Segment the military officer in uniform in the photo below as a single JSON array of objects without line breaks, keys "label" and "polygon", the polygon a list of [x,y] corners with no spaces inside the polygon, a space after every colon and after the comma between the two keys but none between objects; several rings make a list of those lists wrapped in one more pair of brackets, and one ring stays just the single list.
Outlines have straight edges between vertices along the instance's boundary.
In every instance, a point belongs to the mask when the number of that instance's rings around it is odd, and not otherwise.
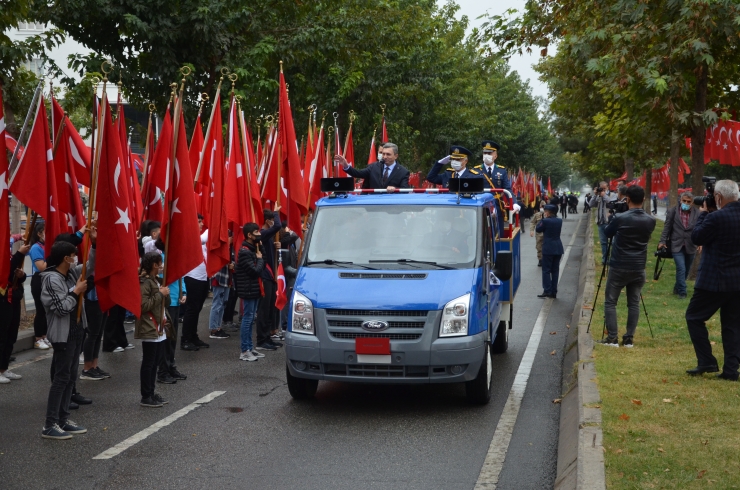
[{"label": "military officer in uniform", "polygon": [[[488,187],[500,189],[505,189],[511,192],[511,184],[506,169],[502,166],[495,164],[500,146],[497,142],[490,140],[482,141],[483,160],[483,164],[475,167],[487,181]],[[495,196],[499,201],[498,220],[499,230],[502,230],[508,221],[508,213],[501,198],[501,193],[496,193]]]},{"label": "military officer in uniform", "polygon": [[544,235],[540,232],[536,232],[536,228],[537,224],[544,218],[544,208],[545,204],[544,201],[540,201],[540,205],[537,212],[533,216],[531,220],[530,227],[530,236],[535,236],[535,232],[536,234],[536,247],[538,259],[538,266],[541,267],[542,265],[542,251],[543,239]]},{"label": "military officer in uniform", "polygon": [[[473,154],[469,150],[461,146],[452,146],[449,155],[435,163],[426,178],[430,182],[447,188],[450,179],[457,178],[481,178],[480,172],[474,169],[466,169],[469,157]],[[451,167],[442,172],[443,166],[449,164]]]},{"label": "military officer in uniform", "polygon": [[511,185],[506,168],[495,163],[501,145],[491,140],[487,140],[482,142],[483,158],[483,165],[479,165],[475,168],[480,171],[489,184],[491,188],[505,189],[511,192]]}]

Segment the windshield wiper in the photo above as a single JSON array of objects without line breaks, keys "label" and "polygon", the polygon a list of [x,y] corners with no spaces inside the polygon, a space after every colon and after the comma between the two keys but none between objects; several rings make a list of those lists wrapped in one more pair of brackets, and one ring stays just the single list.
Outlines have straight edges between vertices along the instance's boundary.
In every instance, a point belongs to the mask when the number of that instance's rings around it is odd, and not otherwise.
[{"label": "windshield wiper", "polygon": [[442,265],[432,261],[422,261],[411,259],[381,259],[377,260],[369,260],[370,263],[394,263],[421,264],[432,265],[444,269],[450,270],[454,269],[453,267]]},{"label": "windshield wiper", "polygon": [[358,267],[369,270],[376,270],[376,268],[371,267],[354,263],[350,261],[339,261],[331,259],[326,259],[319,261],[306,261],[306,265],[323,264],[329,265],[350,266]]}]

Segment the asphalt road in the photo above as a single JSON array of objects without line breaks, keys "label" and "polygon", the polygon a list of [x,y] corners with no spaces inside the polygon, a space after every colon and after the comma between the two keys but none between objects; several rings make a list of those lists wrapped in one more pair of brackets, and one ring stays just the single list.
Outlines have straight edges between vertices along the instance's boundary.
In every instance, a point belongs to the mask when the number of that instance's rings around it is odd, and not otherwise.
[{"label": "asphalt road", "polygon": [[[283,351],[273,352],[257,363],[240,362],[238,334],[226,340],[207,339],[207,309],[201,315],[200,336],[211,343],[211,348],[195,352],[177,351],[179,369],[190,377],[174,385],[157,385],[158,391],[171,403],[160,410],[139,407],[140,342],[134,349],[118,354],[101,353],[101,366],[113,375],[104,381],[78,381],[78,389],[95,402],[73,413],[73,419],[90,430],[68,441],[51,441],[40,438],[49,386],[49,359],[36,350],[19,354],[15,370],[25,378],[0,387],[0,489],[173,488],[256,488],[343,489],[347,488],[470,489],[475,485],[543,301],[535,297],[542,290],[533,237],[529,238],[528,225],[522,240],[522,283],[516,300],[508,353],[494,357],[494,397],[485,408],[467,405],[462,385],[442,385],[407,387],[321,383],[315,401],[293,402],[286,387]],[[586,219],[582,221],[538,348],[497,489],[552,489],[555,479],[560,406],[552,401],[559,397],[566,332],[574,306]],[[216,390],[225,392],[108,460],[92,458]],[[581,214],[564,221],[562,240],[567,247]]]}]

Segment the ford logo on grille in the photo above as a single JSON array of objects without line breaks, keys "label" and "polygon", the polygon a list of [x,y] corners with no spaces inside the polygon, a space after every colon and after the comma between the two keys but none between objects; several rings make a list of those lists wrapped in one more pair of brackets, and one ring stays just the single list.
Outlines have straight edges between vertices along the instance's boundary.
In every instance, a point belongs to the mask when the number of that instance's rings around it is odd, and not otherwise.
[{"label": "ford logo on grille", "polygon": [[369,331],[381,331],[386,329],[390,326],[387,322],[381,321],[366,321],[362,323],[362,328]]}]

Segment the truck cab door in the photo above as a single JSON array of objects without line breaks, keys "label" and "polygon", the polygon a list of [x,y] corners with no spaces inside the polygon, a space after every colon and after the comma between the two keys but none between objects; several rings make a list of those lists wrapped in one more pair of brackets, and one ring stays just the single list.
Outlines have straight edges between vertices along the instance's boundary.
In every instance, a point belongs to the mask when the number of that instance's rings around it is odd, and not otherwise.
[{"label": "truck cab door", "polygon": [[486,207],[484,211],[483,238],[484,242],[482,248],[484,255],[484,272],[485,276],[484,281],[488,315],[488,321],[489,341],[493,335],[492,329],[498,325],[499,311],[499,291],[500,283],[493,273],[495,261],[495,249],[494,244],[496,236],[496,219],[495,212],[492,208]]}]

